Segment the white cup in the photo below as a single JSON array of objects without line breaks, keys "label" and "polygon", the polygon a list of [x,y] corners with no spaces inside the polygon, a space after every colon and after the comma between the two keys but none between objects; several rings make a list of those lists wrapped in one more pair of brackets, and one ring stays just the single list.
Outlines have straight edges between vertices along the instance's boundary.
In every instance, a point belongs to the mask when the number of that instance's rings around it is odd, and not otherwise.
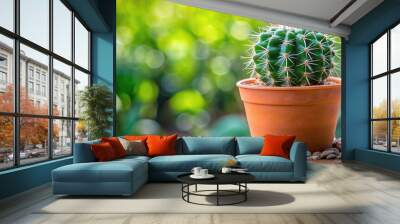
[{"label": "white cup", "polygon": [[222,167],[222,168],[221,172],[225,174],[225,173],[229,173],[233,170],[231,168],[227,167]]},{"label": "white cup", "polygon": [[195,175],[197,175],[198,176],[202,174],[200,173],[202,169],[202,167],[194,167],[195,168],[192,168],[191,172]]},{"label": "white cup", "polygon": [[201,169],[200,172],[200,176],[207,176],[208,174],[208,169]]}]

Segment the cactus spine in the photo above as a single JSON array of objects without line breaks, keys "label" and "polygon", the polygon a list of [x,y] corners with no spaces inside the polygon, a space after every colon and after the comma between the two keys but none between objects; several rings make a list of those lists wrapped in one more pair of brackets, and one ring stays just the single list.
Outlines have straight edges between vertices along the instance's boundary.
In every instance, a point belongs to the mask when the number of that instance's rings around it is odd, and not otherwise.
[{"label": "cactus spine", "polygon": [[251,53],[248,64],[252,72],[263,84],[271,86],[300,86],[319,85],[323,84],[325,79],[330,76],[334,69],[334,58],[336,53],[334,49],[332,40],[330,40],[329,36],[318,32],[308,31],[300,29],[276,28],[270,27],[258,34],[258,39],[251,49]]}]

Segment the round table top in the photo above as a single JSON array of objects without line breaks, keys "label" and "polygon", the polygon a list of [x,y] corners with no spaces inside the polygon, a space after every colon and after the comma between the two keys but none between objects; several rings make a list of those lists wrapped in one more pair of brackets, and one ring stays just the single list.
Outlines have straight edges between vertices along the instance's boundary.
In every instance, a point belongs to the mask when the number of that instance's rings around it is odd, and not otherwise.
[{"label": "round table top", "polygon": [[219,173],[214,173],[212,174],[216,177],[209,179],[194,179],[189,176],[193,173],[188,173],[186,174],[178,175],[177,180],[183,183],[190,184],[227,184],[246,183],[251,182],[255,180],[254,176],[248,173],[229,173],[225,174]]}]

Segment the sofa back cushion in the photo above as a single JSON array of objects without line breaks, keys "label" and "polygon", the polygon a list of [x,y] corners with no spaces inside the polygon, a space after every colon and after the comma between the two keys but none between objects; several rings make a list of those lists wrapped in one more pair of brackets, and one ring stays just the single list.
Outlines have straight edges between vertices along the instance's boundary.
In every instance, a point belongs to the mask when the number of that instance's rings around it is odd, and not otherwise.
[{"label": "sofa back cushion", "polygon": [[177,148],[179,154],[186,154],[190,155],[203,154],[218,154],[235,155],[235,143],[233,137],[182,137],[178,142]]},{"label": "sofa back cushion", "polygon": [[94,140],[92,141],[83,142],[79,143],[75,143],[74,151],[73,156],[73,162],[75,163],[79,163],[94,162],[97,160],[96,159],[92,151],[91,150],[91,145],[94,144],[98,144],[102,141],[98,140]]},{"label": "sofa back cushion", "polygon": [[118,137],[105,137],[101,138],[101,140],[102,144],[103,143],[107,142],[108,143],[112,146],[112,148],[114,151],[116,157],[118,158],[122,158],[126,156],[127,155],[125,150]]},{"label": "sofa back cushion", "polygon": [[288,135],[283,135],[279,136],[275,135],[265,135],[264,140],[264,145],[261,151],[260,155],[263,156],[279,156],[288,159],[290,159],[290,150],[292,145],[296,138],[296,136]]},{"label": "sofa back cushion", "polygon": [[177,150],[176,146],[177,134],[173,134],[175,135],[165,136],[149,136],[146,141],[147,142],[148,152],[147,156],[153,157],[167,155],[176,155]]},{"label": "sofa back cushion", "polygon": [[258,154],[260,153],[264,143],[264,138],[262,137],[237,137],[236,140],[237,144],[236,145],[236,153],[237,155],[252,154]]},{"label": "sofa back cushion", "polygon": [[117,152],[113,147],[110,142],[104,142],[97,144],[93,144],[91,145],[91,149],[96,159],[96,161],[102,162],[114,160],[118,158],[119,158]]}]

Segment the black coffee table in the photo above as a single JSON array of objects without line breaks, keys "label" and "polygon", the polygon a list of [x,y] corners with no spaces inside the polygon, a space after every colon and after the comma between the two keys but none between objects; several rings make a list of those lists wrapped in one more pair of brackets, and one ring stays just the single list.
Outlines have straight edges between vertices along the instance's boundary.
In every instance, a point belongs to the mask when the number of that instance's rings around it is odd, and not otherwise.
[{"label": "black coffee table", "polygon": [[[219,206],[228,205],[232,205],[244,202],[247,200],[247,193],[249,190],[247,186],[247,183],[254,181],[255,177],[251,174],[235,173],[224,174],[220,173],[213,174],[215,177],[211,179],[194,179],[190,177],[191,173],[186,174],[178,175],[177,180],[182,183],[182,199],[189,203],[201,205],[215,205]],[[197,203],[190,200],[190,196],[216,197],[216,204],[207,204]],[[231,197],[234,196],[241,196],[240,200],[229,203],[220,203],[221,197]],[[197,185],[216,185],[216,190],[198,190]],[[234,185],[238,186],[238,190],[228,190],[220,189],[220,185]],[[195,190],[190,192],[190,186],[195,186]],[[206,194],[204,193],[215,192],[215,194]]]}]

